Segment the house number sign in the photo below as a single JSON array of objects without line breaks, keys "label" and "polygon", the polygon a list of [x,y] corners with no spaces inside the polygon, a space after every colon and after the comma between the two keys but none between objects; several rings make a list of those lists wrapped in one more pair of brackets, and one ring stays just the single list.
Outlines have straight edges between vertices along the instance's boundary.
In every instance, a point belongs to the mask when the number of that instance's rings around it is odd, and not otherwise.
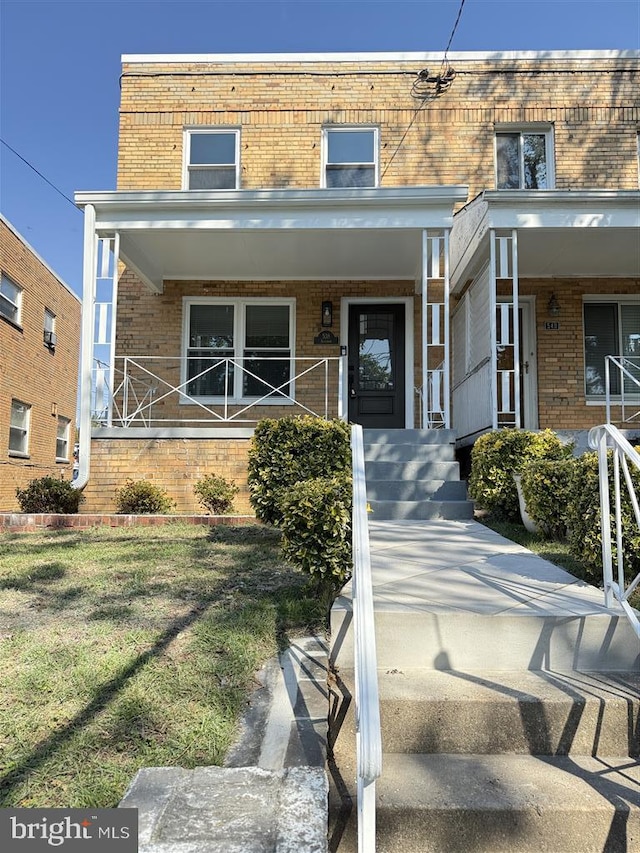
[{"label": "house number sign", "polygon": [[560,328],[560,323],[556,321],[549,321],[544,323],[544,330],[551,331],[558,331]]}]

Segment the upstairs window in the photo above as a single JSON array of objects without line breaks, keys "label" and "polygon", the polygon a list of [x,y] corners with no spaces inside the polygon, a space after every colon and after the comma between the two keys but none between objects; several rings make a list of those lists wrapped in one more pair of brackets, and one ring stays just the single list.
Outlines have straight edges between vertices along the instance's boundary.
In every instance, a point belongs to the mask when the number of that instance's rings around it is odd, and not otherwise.
[{"label": "upstairs window", "polygon": [[57,421],[56,444],[56,461],[63,462],[69,461],[69,443],[70,421],[68,418],[58,416]]},{"label": "upstairs window", "polygon": [[234,189],[239,188],[239,130],[211,130],[186,130],[185,139],[185,172],[183,185],[186,189],[197,190],[213,189],[211,190]]},{"label": "upstairs window", "polygon": [[551,129],[514,129],[497,130],[495,138],[496,170],[496,181],[497,189],[550,189],[554,187],[553,166],[553,150]]},{"label": "upstairs window", "polygon": [[21,313],[22,289],[3,273],[0,279],[0,315],[17,325],[20,325]]},{"label": "upstairs window", "polygon": [[324,167],[323,172],[324,186],[328,188],[375,187],[378,182],[378,128],[324,128]]},{"label": "upstairs window", "polygon": [[55,314],[48,309],[45,308],[44,315],[44,330],[43,335],[44,343],[49,349],[54,350],[56,345],[55,320],[56,320]]},{"label": "upstairs window", "polygon": [[[585,390],[587,398],[603,398],[606,392],[605,356],[610,355],[626,358],[625,367],[631,376],[640,382],[640,304],[634,299],[627,301],[619,301],[585,302],[584,307]],[[612,366],[610,370],[611,393],[618,396],[621,392],[620,372]],[[629,377],[624,378],[624,392],[635,397],[639,392],[638,385]]]},{"label": "upstairs window", "polygon": [[30,406],[18,400],[14,399],[11,405],[11,414],[9,436],[9,455],[21,456],[25,457],[28,456],[29,442]]}]

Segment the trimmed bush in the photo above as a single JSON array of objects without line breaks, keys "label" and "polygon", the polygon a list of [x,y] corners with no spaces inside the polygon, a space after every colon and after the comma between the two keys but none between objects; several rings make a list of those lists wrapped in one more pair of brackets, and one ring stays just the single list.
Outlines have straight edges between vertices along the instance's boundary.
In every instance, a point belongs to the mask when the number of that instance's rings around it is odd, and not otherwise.
[{"label": "trimmed bush", "polygon": [[543,459],[526,462],[521,469],[521,483],[527,511],[546,537],[556,539],[565,539],[567,530],[566,517],[567,507],[571,492],[571,480],[575,463],[575,459],[553,460]]},{"label": "trimmed bush", "polygon": [[568,458],[572,451],[572,445],[563,445],[557,434],[550,430],[535,432],[512,429],[503,429],[482,435],[474,445],[471,456],[471,472],[469,480],[469,493],[477,502],[479,506],[489,511],[495,519],[516,522],[520,520],[517,492],[513,477],[513,473],[519,473],[525,463],[536,459],[559,460]]},{"label": "trimmed bush", "polygon": [[[585,565],[585,579],[594,584],[601,586],[603,582],[601,524],[597,452],[589,452],[584,454],[576,460],[571,481],[571,493],[567,510],[568,540],[572,554]],[[623,554],[626,580],[631,580],[640,570],[640,535],[627,489],[622,476],[621,492],[622,527],[623,531]],[[632,469],[631,474],[636,494],[640,496],[640,472],[636,469]],[[616,546],[612,507],[612,548],[614,559],[614,577],[615,573]],[[613,486],[613,465],[609,464],[609,484]],[[613,454],[609,451],[610,461]]]},{"label": "trimmed bush", "polygon": [[283,554],[292,562],[308,573],[337,587],[346,579],[351,569],[351,515],[352,493],[351,479],[346,473],[329,478],[316,478],[298,482],[283,496],[280,503],[282,515],[280,524],[283,534]]},{"label": "trimmed bush", "polygon": [[165,490],[145,480],[133,481],[129,479],[123,487],[116,492],[117,514],[169,514],[175,509],[175,504],[168,496]]},{"label": "trimmed bush", "polygon": [[70,481],[64,481],[49,476],[32,480],[25,489],[16,489],[16,495],[22,511],[26,513],[43,513],[74,514],[78,513],[80,503],[84,500],[84,496],[80,490],[73,487]]},{"label": "trimmed bush", "polygon": [[261,420],[256,427],[249,453],[248,478],[250,502],[259,520],[278,527],[282,519],[281,501],[294,485],[305,480],[317,478],[327,479],[333,476],[350,472],[351,461],[349,425],[339,420],[327,421],[311,416]]},{"label": "trimmed bush", "polygon": [[234,510],[233,500],[239,491],[238,486],[221,476],[210,474],[197,481],[194,486],[194,492],[201,505],[213,515],[231,514]]}]

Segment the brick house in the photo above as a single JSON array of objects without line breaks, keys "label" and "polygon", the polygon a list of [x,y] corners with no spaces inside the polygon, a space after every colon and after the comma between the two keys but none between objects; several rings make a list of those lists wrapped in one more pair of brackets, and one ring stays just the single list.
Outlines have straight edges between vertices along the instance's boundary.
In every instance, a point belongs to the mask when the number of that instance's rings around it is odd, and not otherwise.
[{"label": "brick house", "polygon": [[87,509],[110,510],[115,489],[128,475],[161,481],[184,512],[193,509],[192,481],[213,470],[243,482],[248,439],[258,418],[309,412],[391,429],[452,426],[462,446],[498,425],[580,431],[605,420],[605,355],[618,356],[627,373],[611,377],[612,418],[620,423],[637,400],[640,346],[639,52],[452,53],[446,66],[436,54],[334,54],[123,57],[117,192],[78,192],[76,202],[85,209],[85,276],[82,422],[95,428],[83,432],[81,485],[86,479]]},{"label": "brick house", "polygon": [[45,476],[72,479],[80,341],[81,302],[77,295],[57,276],[4,217],[0,216],[0,448],[0,511],[17,510],[16,488],[24,488],[30,480]]}]

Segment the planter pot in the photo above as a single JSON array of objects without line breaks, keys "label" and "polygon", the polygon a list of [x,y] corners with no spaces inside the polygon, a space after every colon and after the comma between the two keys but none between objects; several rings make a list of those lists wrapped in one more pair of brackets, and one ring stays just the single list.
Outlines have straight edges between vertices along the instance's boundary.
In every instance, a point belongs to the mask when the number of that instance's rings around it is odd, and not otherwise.
[{"label": "planter pot", "polygon": [[520,513],[523,524],[527,531],[533,533],[539,533],[540,529],[536,523],[527,512],[526,506],[521,484],[521,476],[518,474],[514,474],[513,477],[517,490]]}]

